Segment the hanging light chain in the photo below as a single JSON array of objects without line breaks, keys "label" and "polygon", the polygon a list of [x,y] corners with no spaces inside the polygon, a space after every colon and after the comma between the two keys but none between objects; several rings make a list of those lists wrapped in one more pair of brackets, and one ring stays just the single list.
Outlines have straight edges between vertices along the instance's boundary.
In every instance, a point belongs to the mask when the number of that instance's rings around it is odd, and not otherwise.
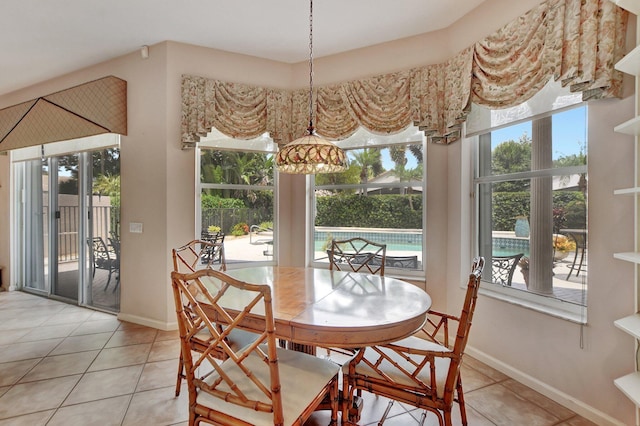
[{"label": "hanging light chain", "polygon": [[309,126],[308,130],[311,135],[313,132],[313,68],[313,0],[310,0],[310,4],[309,27],[310,28],[309,35]]}]

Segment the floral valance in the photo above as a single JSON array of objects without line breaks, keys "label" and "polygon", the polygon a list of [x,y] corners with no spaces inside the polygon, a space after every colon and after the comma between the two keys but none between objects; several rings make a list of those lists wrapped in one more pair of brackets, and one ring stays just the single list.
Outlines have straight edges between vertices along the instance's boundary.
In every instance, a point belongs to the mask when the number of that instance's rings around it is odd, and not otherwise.
[{"label": "floral valance", "polygon": [[[459,53],[446,62],[378,76],[315,88],[313,108],[317,133],[332,140],[344,139],[361,127],[378,134],[396,133],[414,123],[434,142],[449,143],[460,138],[462,124],[466,119],[472,102],[493,108],[503,108],[518,105],[537,93],[552,78],[577,92],[583,92],[583,100],[619,96],[621,87],[621,74],[612,66],[622,57],[628,13],[607,0],[547,0],[493,34]],[[237,139],[251,139],[267,131],[279,145],[304,134],[308,124],[308,91],[265,88],[186,75],[182,79],[182,147],[191,147],[213,128]]]}]

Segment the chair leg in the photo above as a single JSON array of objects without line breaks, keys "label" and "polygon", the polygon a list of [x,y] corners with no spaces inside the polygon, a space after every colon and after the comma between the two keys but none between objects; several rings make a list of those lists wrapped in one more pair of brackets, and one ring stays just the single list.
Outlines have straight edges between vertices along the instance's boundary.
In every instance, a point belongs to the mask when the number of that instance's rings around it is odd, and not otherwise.
[{"label": "chair leg", "polygon": [[338,422],[339,400],[339,388],[338,377],[336,377],[331,387],[330,392],[331,419],[330,426],[337,426]]},{"label": "chair leg", "polygon": [[462,425],[467,426],[467,422],[466,409],[465,405],[462,385],[460,376],[458,376],[457,385],[456,384],[457,389],[457,393],[459,408],[460,409]]},{"label": "chair leg", "polygon": [[106,291],[110,283],[111,276],[112,272],[113,271],[109,270],[108,279],[106,284],[103,290],[104,291]]},{"label": "chair leg", "polygon": [[420,426],[423,426],[425,423],[427,415],[427,411],[425,410],[423,410],[423,414],[422,412],[421,417],[419,423]]},{"label": "chair leg", "polygon": [[394,400],[390,400],[380,420],[378,424],[378,426],[382,426],[392,407],[395,401]]},{"label": "chair leg", "polygon": [[183,376],[184,368],[184,363],[183,358],[181,352],[179,359],[178,371],[177,378],[175,393],[176,398],[180,395],[181,386],[181,382],[184,375]]},{"label": "chair leg", "polygon": [[[451,411],[449,410],[444,412],[444,425],[447,426],[452,426],[452,418]],[[466,422],[464,422],[463,425],[466,425]]]}]

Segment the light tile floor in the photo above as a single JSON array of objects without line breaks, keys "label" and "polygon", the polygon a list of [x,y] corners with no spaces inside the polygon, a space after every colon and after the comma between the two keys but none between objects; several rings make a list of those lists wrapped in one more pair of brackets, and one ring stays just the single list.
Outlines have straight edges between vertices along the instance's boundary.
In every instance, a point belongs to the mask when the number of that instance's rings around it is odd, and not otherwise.
[{"label": "light tile floor", "polygon": [[[177,332],[165,332],[119,321],[112,315],[86,309],[20,292],[1,292],[0,297],[0,426],[17,426],[62,425],[66,426],[115,425],[186,425],[188,418],[186,388],[179,397],[174,397],[179,342]],[[593,424],[558,404],[470,357],[466,357],[462,372],[466,391],[467,409],[470,425],[499,425],[580,426]],[[390,426],[404,426],[417,424],[423,412],[396,402],[384,424]],[[386,400],[365,393],[361,425],[376,425],[388,404]],[[308,421],[309,426],[328,424],[328,412],[318,412]],[[429,414],[425,425],[437,425],[434,414]],[[454,424],[460,424],[458,409],[454,409]]]}]

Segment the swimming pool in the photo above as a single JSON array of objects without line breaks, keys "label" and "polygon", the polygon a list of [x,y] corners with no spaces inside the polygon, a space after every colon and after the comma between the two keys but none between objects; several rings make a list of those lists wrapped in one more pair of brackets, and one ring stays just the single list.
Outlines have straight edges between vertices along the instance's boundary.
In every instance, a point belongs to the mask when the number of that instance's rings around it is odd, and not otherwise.
[{"label": "swimming pool", "polygon": [[[387,251],[391,256],[395,253],[412,253],[421,255],[422,251],[422,230],[404,230],[400,231],[378,230],[373,231],[369,228],[323,228],[317,227],[314,236],[314,247],[316,252],[326,252],[329,242],[332,238],[339,239],[346,239],[356,237],[361,237],[375,242],[387,244]],[[499,237],[492,238],[492,254],[495,256],[506,256],[521,253],[529,257],[529,239],[521,238]]]},{"label": "swimming pool", "polygon": [[497,237],[492,238],[492,256],[505,256],[517,254],[522,252],[525,256],[529,256],[529,239],[521,238]]},{"label": "swimming pool", "polygon": [[422,230],[404,230],[400,231],[396,230],[391,231],[387,230],[379,230],[373,231],[369,228],[325,228],[321,230],[317,227],[314,233],[314,247],[316,252],[322,252],[326,250],[332,238],[341,240],[356,237],[361,237],[373,242],[381,243],[387,245],[387,253],[390,254],[401,252],[403,253],[410,252],[417,254],[421,254],[422,250]]}]

